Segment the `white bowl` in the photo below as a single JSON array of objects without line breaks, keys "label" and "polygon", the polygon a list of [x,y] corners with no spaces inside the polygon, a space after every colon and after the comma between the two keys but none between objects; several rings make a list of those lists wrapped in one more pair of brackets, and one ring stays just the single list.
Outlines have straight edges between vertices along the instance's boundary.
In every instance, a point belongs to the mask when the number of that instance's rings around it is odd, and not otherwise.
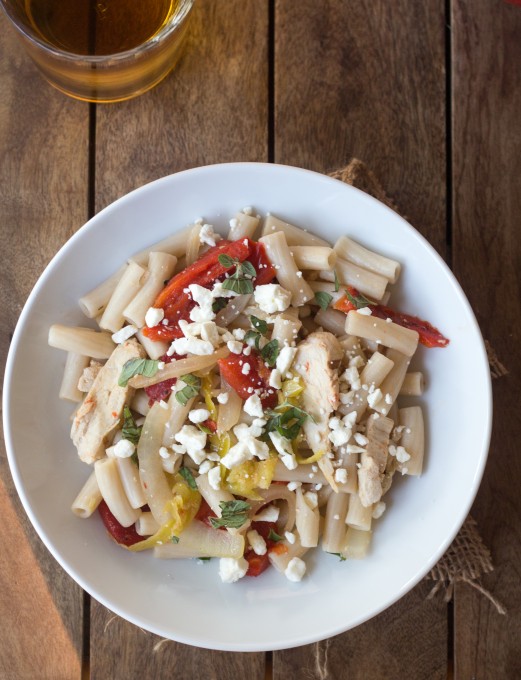
[{"label": "white bowl", "polygon": [[[478,488],[485,465],[491,429],[491,391],[488,364],[480,331],[464,293],[443,261],[422,236],[394,212],[366,194],[343,183],[309,171],[283,166],[246,163],[208,166],[175,174],[147,185],[116,201],[82,227],[55,256],[32,291],[17,325],[7,363],[4,396],[4,424],[9,462],[19,495],[36,530],[59,563],[91,595],[120,616],[159,635],[193,645],[221,650],[260,651],[293,647],[333,636],[368,620],[404,595],[427,573],[445,551],[465,519]],[[345,232],[364,244],[403,262],[403,274],[391,300],[399,308],[428,319],[451,339],[447,349],[420,349],[414,363],[426,373],[428,389],[419,401],[425,408],[427,428],[426,466],[421,478],[400,478],[387,496],[388,510],[375,526],[372,550],[366,560],[340,562],[337,557],[315,550],[306,557],[309,572],[301,583],[292,583],[271,569],[258,578],[246,578],[233,585],[220,583],[217,559],[201,565],[193,561],[158,561],[149,554],[131,554],[109,540],[97,515],[88,520],[77,519],[68,509],[90,471],[78,458],[69,438],[71,405],[57,400],[65,354],[47,346],[48,327],[53,323],[86,324],[76,301],[116,270],[127,256],[181,228],[200,216],[224,230],[231,215],[248,204],[261,213],[270,212],[333,241]]]}]

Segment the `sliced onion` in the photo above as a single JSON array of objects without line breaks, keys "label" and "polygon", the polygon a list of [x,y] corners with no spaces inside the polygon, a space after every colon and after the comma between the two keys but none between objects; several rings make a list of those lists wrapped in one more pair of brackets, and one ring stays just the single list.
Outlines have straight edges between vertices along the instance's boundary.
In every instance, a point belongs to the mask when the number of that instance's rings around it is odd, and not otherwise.
[{"label": "sliced onion", "polygon": [[178,543],[165,543],[154,548],[154,556],[162,559],[208,557],[229,557],[238,559],[244,555],[244,537],[238,533],[233,534],[229,532],[211,528],[197,520],[193,520],[189,526],[181,533]]}]

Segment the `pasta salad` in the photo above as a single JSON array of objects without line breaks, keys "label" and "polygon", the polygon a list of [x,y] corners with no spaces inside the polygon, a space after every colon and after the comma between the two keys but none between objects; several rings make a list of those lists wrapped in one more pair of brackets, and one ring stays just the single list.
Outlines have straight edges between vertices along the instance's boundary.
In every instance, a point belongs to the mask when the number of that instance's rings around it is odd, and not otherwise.
[{"label": "pasta salad", "polygon": [[418,396],[423,392],[423,374],[408,369],[419,342],[428,347],[445,347],[449,341],[429,323],[389,306],[389,288],[400,276],[400,264],[343,236],[333,245],[268,213],[263,220],[247,207],[231,219],[227,239],[201,220],[130,258],[117,273],[79,301],[86,316],[97,321],[100,330],[52,325],[48,344],[68,352],[59,397],[78,403],[72,419],[71,437],[80,459],[93,469],[71,507],[76,516],[88,519],[97,509],[112,539],[131,551],[152,550],[155,558],[218,558],[220,578],[228,583],[260,574],[271,566],[292,581],[300,581],[306,572],[305,552],[317,547],[344,560],[367,555],[374,524],[386,509],[385,497],[395,474],[420,476],[424,454],[424,426],[421,406],[400,406],[401,395]]}]

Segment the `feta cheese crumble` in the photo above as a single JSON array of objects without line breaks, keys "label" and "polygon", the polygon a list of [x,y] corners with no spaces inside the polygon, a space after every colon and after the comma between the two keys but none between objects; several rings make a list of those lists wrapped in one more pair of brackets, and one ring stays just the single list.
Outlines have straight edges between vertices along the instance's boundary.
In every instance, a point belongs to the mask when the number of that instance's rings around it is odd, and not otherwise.
[{"label": "feta cheese crumble", "polygon": [[306,572],[306,565],[304,561],[300,558],[294,556],[289,562],[284,572],[287,579],[293,582],[300,582],[305,574]]},{"label": "feta cheese crumble", "polygon": [[219,574],[223,583],[233,583],[244,577],[248,569],[248,562],[242,557],[238,559],[232,558],[221,558],[219,562]]},{"label": "feta cheese crumble", "polygon": [[116,344],[121,344],[127,340],[138,332],[138,328],[133,325],[127,325],[122,328],[118,331],[111,335],[112,341]]},{"label": "feta cheese crumble", "polygon": [[261,310],[268,314],[285,311],[290,305],[292,293],[288,291],[278,284],[266,284],[255,287],[254,298]]},{"label": "feta cheese crumble", "polygon": [[147,311],[145,315],[145,323],[148,328],[154,327],[160,323],[164,318],[164,310],[161,308],[150,307]]},{"label": "feta cheese crumble", "polygon": [[126,439],[122,439],[114,445],[113,450],[114,456],[121,458],[127,458],[131,457],[134,453],[136,449],[135,445],[130,441]]}]

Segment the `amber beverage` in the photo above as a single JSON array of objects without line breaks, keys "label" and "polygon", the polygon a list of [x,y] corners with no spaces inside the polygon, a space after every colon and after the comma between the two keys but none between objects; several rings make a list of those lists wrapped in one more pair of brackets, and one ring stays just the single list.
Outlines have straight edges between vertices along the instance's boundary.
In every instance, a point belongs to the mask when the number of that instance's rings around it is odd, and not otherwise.
[{"label": "amber beverage", "polygon": [[141,94],[155,85],[167,75],[179,59],[186,34],[193,0],[0,0],[0,3],[15,26],[30,55],[50,83],[66,94],[85,101],[108,102],[121,101]]}]

